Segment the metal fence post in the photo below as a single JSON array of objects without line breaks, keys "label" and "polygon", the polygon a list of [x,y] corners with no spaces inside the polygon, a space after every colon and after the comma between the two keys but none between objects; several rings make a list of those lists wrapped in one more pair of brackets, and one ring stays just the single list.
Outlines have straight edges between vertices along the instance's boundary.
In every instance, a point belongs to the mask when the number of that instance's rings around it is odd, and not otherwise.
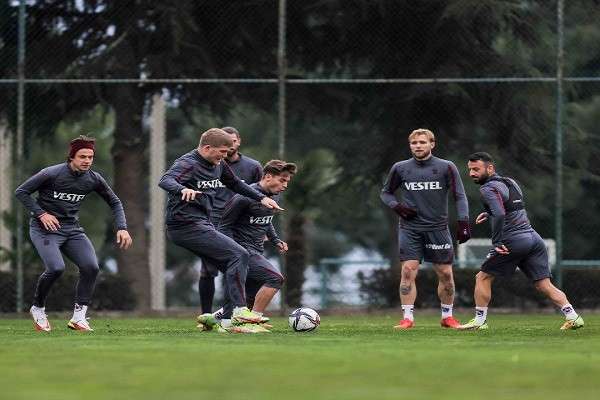
[{"label": "metal fence post", "polygon": [[556,174],[555,216],[556,263],[556,276],[558,286],[562,288],[562,270],[563,248],[562,225],[563,203],[563,79],[564,57],[564,19],[564,0],[558,0],[557,5],[557,24],[558,40],[556,66],[556,103],[556,158],[555,162]]}]

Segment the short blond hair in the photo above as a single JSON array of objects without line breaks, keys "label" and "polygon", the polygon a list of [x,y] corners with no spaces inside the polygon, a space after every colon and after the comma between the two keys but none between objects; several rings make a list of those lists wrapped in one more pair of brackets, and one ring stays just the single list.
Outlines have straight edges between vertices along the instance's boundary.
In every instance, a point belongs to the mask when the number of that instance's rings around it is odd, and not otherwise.
[{"label": "short blond hair", "polygon": [[229,134],[221,129],[217,128],[211,128],[204,132],[201,136],[199,145],[201,147],[207,145],[214,147],[220,147],[224,146],[231,147],[233,144],[233,140]]},{"label": "short blond hair", "polygon": [[421,128],[419,129],[413,130],[408,137],[408,141],[410,142],[411,141],[417,136],[425,135],[430,142],[435,142],[435,136],[431,130]]}]

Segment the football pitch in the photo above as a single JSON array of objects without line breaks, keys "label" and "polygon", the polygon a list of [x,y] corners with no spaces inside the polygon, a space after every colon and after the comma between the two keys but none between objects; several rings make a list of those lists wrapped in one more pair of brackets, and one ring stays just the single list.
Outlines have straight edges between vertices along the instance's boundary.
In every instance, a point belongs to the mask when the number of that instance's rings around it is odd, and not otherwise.
[{"label": "football pitch", "polygon": [[[65,326],[66,320],[50,315],[54,330],[50,334],[34,332],[28,319],[0,319],[0,399],[11,399],[274,399],[539,399],[596,398],[600,385],[600,315],[585,315],[586,327],[577,331],[559,331],[562,317],[555,315],[492,315],[489,320],[490,331],[464,332],[440,329],[438,317],[417,315],[417,326],[411,331],[395,331],[391,328],[398,316],[322,316],[322,326],[314,333],[294,333],[287,326],[287,319],[274,318],[273,334],[241,335],[197,332],[192,319],[93,319],[94,333],[70,332]],[[465,321],[470,315],[458,315]]]}]

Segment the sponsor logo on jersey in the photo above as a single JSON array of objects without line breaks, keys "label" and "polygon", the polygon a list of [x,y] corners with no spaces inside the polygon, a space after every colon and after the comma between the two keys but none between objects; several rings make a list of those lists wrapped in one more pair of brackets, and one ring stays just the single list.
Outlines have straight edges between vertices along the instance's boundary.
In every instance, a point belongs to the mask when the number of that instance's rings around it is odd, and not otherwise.
[{"label": "sponsor logo on jersey", "polygon": [[435,244],[427,243],[429,244],[425,244],[425,248],[435,250],[443,250],[452,249],[452,245],[447,243],[445,244]]},{"label": "sponsor logo on jersey", "polygon": [[415,191],[426,190],[439,190],[443,189],[439,181],[430,181],[428,182],[404,182],[404,185],[407,190]]},{"label": "sponsor logo on jersey", "polygon": [[225,187],[218,178],[210,181],[199,181],[197,182],[197,186],[200,190],[205,189],[212,189],[221,188]]},{"label": "sponsor logo on jersey", "polygon": [[75,203],[80,202],[86,196],[83,194],[75,194],[58,192],[54,191],[53,194],[54,199],[56,199],[70,202]]},{"label": "sponsor logo on jersey", "polygon": [[262,216],[256,217],[250,216],[249,219],[250,224],[264,225],[269,224],[272,222],[273,217],[272,215],[270,216]]}]

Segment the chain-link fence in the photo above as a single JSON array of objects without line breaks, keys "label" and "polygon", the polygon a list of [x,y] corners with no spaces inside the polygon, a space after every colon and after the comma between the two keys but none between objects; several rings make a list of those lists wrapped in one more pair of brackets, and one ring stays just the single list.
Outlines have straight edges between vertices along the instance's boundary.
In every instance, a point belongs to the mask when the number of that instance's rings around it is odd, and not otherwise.
[{"label": "chain-link fence", "polygon": [[[69,139],[87,131],[99,140],[94,167],[104,175],[123,201],[135,247],[126,253],[116,250],[110,211],[98,197],[90,197],[82,207],[81,221],[96,248],[102,269],[101,281],[116,282],[122,290],[97,293],[95,305],[123,296],[108,308],[156,308],[197,305],[197,258],[166,242],[166,272],[160,274],[161,233],[154,228],[163,223],[156,201],[155,163],[164,157],[167,166],[178,156],[197,146],[199,134],[211,126],[235,125],[242,134],[242,152],[262,162],[278,157],[299,163],[300,169],[285,197],[284,235],[295,247],[283,261],[288,279],[285,302],[293,307],[302,299],[299,288],[314,292],[322,277],[304,269],[321,267],[323,259],[344,258],[360,249],[379,259],[395,260],[395,218],[382,206],[377,193],[392,163],[410,156],[406,140],[411,129],[427,126],[437,134],[435,154],[457,163],[470,199],[472,216],[479,209],[477,187],[468,180],[465,166],[467,154],[484,149],[497,157],[499,170],[523,183],[530,219],[542,236],[556,240],[557,262],[554,274],[566,289],[579,291],[600,263],[599,246],[593,235],[600,222],[594,211],[599,207],[600,172],[596,160],[600,143],[597,121],[600,117],[599,4],[596,0],[554,1],[507,0],[490,3],[459,1],[242,1],[24,1],[11,0],[0,3],[0,127],[3,170],[0,197],[6,230],[0,235],[3,263],[0,267],[0,303],[3,311],[23,308],[42,265],[27,239],[28,219],[11,194],[18,183],[45,166],[63,162]],[[157,133],[151,122],[157,94],[166,102],[165,145],[151,147]],[[323,300],[323,304],[354,304],[354,293]],[[56,289],[52,296],[64,296],[67,304],[73,289]],[[474,237],[489,237],[488,228],[475,226]],[[600,292],[587,286],[591,296],[600,296]],[[360,290],[359,282],[347,291]],[[155,280],[165,279],[166,289]]]}]

